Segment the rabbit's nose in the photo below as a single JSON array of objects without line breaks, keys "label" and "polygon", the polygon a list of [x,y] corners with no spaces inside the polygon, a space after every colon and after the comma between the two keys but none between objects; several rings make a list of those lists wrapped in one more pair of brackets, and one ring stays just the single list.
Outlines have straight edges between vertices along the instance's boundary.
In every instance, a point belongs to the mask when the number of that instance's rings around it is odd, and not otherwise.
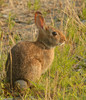
[{"label": "rabbit's nose", "polygon": [[60,41],[61,43],[65,43],[66,39],[66,38],[63,34]]},{"label": "rabbit's nose", "polygon": [[64,35],[64,40],[66,43],[66,37]]}]

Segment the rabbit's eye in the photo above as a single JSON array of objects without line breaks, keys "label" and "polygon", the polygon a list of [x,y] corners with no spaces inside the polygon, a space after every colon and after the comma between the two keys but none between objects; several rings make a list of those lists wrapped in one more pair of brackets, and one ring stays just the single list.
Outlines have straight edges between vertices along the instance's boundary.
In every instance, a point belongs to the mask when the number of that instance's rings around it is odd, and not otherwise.
[{"label": "rabbit's eye", "polygon": [[52,33],[55,37],[57,34],[54,30]]}]

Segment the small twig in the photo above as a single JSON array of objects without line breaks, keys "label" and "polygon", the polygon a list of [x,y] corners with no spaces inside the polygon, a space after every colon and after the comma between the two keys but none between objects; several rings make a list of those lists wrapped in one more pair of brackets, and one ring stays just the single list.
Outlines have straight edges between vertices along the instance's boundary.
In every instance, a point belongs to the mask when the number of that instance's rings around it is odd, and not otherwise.
[{"label": "small twig", "polygon": [[11,81],[10,85],[11,83],[11,89],[12,87],[12,54],[10,50],[10,83]]}]

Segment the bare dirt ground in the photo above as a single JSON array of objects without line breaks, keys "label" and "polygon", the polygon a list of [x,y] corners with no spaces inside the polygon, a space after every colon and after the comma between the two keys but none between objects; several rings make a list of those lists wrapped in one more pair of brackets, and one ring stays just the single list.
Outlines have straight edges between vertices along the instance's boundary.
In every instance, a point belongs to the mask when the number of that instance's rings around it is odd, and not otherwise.
[{"label": "bare dirt ground", "polygon": [[[4,32],[8,32],[11,31],[12,34],[17,34],[22,36],[20,37],[24,39],[29,38],[27,39],[32,40],[32,37],[34,37],[34,33],[36,33],[36,29],[37,30],[34,23],[34,14],[35,12],[34,7],[34,3],[36,3],[36,0],[30,0],[32,1],[28,0],[4,0],[4,4],[0,7],[0,24],[1,28]],[[37,6],[41,6],[40,7],[38,10],[42,12],[47,12],[47,16],[45,17],[47,21],[48,25],[49,24],[54,21],[52,19],[56,20],[55,21],[55,26],[59,27],[60,23],[61,22],[57,20],[60,19],[61,19],[62,15],[62,14],[61,10],[64,9],[65,5],[67,6],[64,0],[40,0],[40,4]],[[9,30],[7,22],[7,19],[9,19],[9,15],[11,14],[11,18],[12,16],[15,23],[14,27],[11,29],[13,30]],[[78,10],[79,12],[80,10],[80,9],[83,3],[82,4],[82,0],[75,0],[77,1],[76,6]],[[28,2],[31,2],[31,6],[33,6],[33,8],[31,9],[28,8]],[[60,14],[58,13],[59,11],[60,13]]]}]

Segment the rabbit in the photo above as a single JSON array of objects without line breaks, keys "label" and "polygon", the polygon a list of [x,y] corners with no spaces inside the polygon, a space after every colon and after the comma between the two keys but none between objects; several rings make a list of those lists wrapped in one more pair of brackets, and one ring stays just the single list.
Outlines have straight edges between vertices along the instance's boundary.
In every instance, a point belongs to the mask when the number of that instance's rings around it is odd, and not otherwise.
[{"label": "rabbit", "polygon": [[9,86],[15,87],[15,86],[17,83],[21,85],[19,86],[22,88],[27,88],[31,86],[31,81],[35,82],[40,78],[42,74],[46,72],[47,70],[51,65],[53,61],[54,57],[54,50],[56,46],[61,45],[66,42],[66,38],[60,31],[56,29],[51,26],[46,25],[45,22],[45,21],[41,12],[37,11],[35,14],[35,23],[39,31],[38,37],[36,41],[35,42],[23,41],[22,41],[18,43],[11,49],[9,55],[8,53],[8,58],[7,58],[5,70],[6,70],[6,78],[7,82],[11,85]]}]

